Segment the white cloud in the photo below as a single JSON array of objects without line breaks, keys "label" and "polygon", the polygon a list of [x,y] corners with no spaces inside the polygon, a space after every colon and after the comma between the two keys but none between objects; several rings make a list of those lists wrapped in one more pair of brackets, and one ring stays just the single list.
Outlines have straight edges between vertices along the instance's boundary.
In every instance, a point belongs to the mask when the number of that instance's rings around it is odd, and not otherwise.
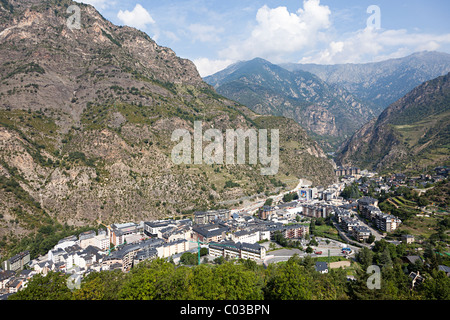
[{"label": "white cloud", "polygon": [[431,40],[418,47],[418,51],[434,51],[438,50],[441,46],[439,43],[433,40]]},{"label": "white cloud", "polygon": [[192,35],[192,39],[195,41],[197,40],[203,42],[215,42],[220,41],[219,34],[224,32],[224,28],[217,28],[214,26],[210,25],[206,25],[195,23],[196,24],[191,24],[188,28]]},{"label": "white cloud", "polygon": [[256,56],[266,58],[275,62],[280,59],[283,55],[299,51],[314,46],[317,42],[324,41],[326,38],[324,31],[331,26],[330,17],[331,12],[328,6],[324,6],[320,5],[320,0],[305,0],[303,3],[303,9],[301,8],[295,13],[289,12],[287,8],[282,6],[272,9],[265,5],[258,10],[256,17],[256,24],[253,28],[250,36],[246,39],[230,46],[219,53],[221,57],[237,60],[252,58]]},{"label": "white cloud", "polygon": [[236,61],[235,61],[228,59],[221,60],[219,59],[215,60],[211,60],[207,58],[200,58],[198,59],[194,59],[193,61],[197,68],[199,72],[201,77],[205,77],[213,74],[224,69]]},{"label": "white cloud", "polygon": [[140,4],[136,4],[135,8],[131,11],[126,10],[124,11],[120,10],[117,15],[118,19],[126,25],[140,29],[145,29],[148,24],[154,24],[155,22],[149,12]]},{"label": "white cloud", "polygon": [[372,28],[366,28],[357,31],[349,35],[341,41],[335,42],[331,42],[328,47],[313,54],[302,58],[299,62],[304,63],[332,64],[343,63],[361,63],[371,61],[378,61],[405,56],[414,52],[427,50],[432,51],[439,49],[443,44],[450,44],[450,34],[438,35],[419,33],[410,33],[406,30],[402,29],[398,30],[376,30]]},{"label": "white cloud", "polygon": [[180,39],[174,32],[170,31],[162,31],[163,35],[167,38],[172,41],[179,41]]}]

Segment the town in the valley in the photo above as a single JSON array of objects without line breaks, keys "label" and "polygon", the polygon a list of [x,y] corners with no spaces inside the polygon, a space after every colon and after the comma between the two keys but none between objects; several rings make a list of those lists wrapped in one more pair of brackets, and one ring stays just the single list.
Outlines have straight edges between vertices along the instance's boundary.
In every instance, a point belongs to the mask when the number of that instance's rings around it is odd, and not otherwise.
[{"label": "town in the valley", "polygon": [[[142,261],[161,258],[177,264],[192,265],[208,263],[216,264],[235,259],[249,259],[264,265],[286,261],[294,255],[314,258],[316,272],[326,273],[333,268],[348,268],[348,281],[353,279],[351,270],[357,253],[364,247],[371,249],[375,242],[383,239],[394,244],[414,244],[417,254],[410,254],[404,257],[406,262],[414,263],[420,258],[421,240],[410,234],[404,232],[399,235],[394,232],[402,225],[402,219],[380,209],[378,195],[394,193],[399,188],[408,186],[422,193],[434,183],[447,179],[448,169],[440,167],[435,169],[433,175],[420,175],[416,177],[408,177],[401,173],[387,176],[380,176],[372,172],[362,171],[358,168],[339,168],[334,170],[339,182],[326,187],[313,187],[308,181],[302,180],[294,190],[259,200],[242,208],[199,211],[188,217],[179,217],[153,221],[126,221],[107,225],[99,221],[100,228],[62,239],[44,256],[31,259],[28,250],[2,262],[0,273],[0,294],[3,299],[26,287],[28,282],[37,274],[45,275],[51,271],[69,274],[74,285],[89,273],[117,269],[127,272]],[[342,196],[352,185],[360,195],[357,199]],[[435,213],[426,206],[417,208],[425,218]],[[420,281],[420,276],[411,271],[411,281]],[[449,276],[450,268],[444,265],[438,267]]]}]

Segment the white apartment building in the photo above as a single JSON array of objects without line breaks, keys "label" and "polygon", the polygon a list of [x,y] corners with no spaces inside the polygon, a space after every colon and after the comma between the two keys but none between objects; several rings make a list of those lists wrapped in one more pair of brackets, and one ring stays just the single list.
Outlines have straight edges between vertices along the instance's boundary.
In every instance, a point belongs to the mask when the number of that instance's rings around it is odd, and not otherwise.
[{"label": "white apartment building", "polygon": [[162,237],[161,230],[165,229],[169,227],[177,227],[176,222],[172,220],[158,220],[154,221],[144,222],[144,233],[148,236],[156,237],[160,238]]},{"label": "white apartment building", "polygon": [[167,258],[175,254],[181,253],[186,251],[189,250],[189,243],[188,241],[184,239],[180,239],[172,242],[166,243],[156,248],[158,255],[158,257],[163,258]]},{"label": "white apartment building", "polygon": [[89,246],[94,246],[104,251],[108,250],[110,246],[110,239],[105,232],[104,234],[100,234],[96,236],[80,240],[80,246],[83,250]]},{"label": "white apartment building", "polygon": [[216,257],[222,256],[227,257],[231,259],[236,259],[238,258],[256,260],[263,260],[266,256],[266,251],[265,247],[258,244],[242,243],[237,243],[230,241],[219,243],[209,243],[209,255]]},{"label": "white apartment building", "polygon": [[376,217],[376,221],[377,227],[383,231],[390,232],[392,232],[397,229],[402,222],[398,217],[388,214],[381,214],[383,215],[379,215]]},{"label": "white apartment building", "polygon": [[250,231],[242,230],[231,234],[231,240],[235,242],[242,242],[249,243],[253,244],[258,242],[260,240],[259,231]]}]

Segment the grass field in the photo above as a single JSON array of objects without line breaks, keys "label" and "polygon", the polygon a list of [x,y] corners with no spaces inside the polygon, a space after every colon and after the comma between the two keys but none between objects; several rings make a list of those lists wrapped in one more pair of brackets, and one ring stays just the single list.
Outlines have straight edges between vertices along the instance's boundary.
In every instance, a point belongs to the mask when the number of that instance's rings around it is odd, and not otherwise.
[{"label": "grass field", "polygon": [[407,220],[403,222],[398,229],[400,231],[404,230],[409,234],[416,236],[422,235],[423,237],[427,238],[431,236],[431,234],[436,233],[435,229],[437,226],[438,221],[439,221],[437,217],[422,217],[414,216]]},{"label": "grass field", "polygon": [[316,224],[314,233],[316,236],[328,238],[335,240],[341,241],[342,240],[339,235],[337,230],[331,226],[329,226],[325,224],[322,225],[317,225]]},{"label": "grass field", "polygon": [[401,203],[401,205],[403,205],[408,206],[413,208],[417,207],[417,206],[416,202],[404,199],[402,196],[396,196],[398,197],[394,198],[395,199]]},{"label": "grass field", "polygon": [[311,258],[315,261],[318,262],[333,262],[344,261],[349,260],[345,258],[340,256],[331,256],[328,258],[327,252],[324,252],[324,256]]}]

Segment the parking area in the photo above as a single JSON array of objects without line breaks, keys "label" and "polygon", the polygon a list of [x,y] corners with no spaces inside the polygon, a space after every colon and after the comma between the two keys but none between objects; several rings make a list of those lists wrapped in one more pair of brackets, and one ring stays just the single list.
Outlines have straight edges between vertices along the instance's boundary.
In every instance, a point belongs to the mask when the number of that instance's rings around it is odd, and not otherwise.
[{"label": "parking area", "polygon": [[[295,254],[302,258],[308,255],[312,257],[328,256],[328,250],[331,257],[332,256],[346,256],[342,252],[343,247],[350,247],[352,250],[352,254],[349,256],[354,256],[359,250],[359,248],[354,246],[348,245],[342,242],[337,241],[324,238],[316,238],[317,243],[318,241],[318,246],[311,246],[314,253],[308,254],[301,250],[293,248],[294,249],[284,248],[280,247],[279,245],[275,243],[277,250],[272,250],[267,252],[266,257],[264,264],[275,263],[283,261],[286,261]],[[270,243],[274,243],[273,241],[262,243],[269,251],[270,249]],[[308,241],[304,241],[302,245],[306,249]],[[316,254],[316,252],[321,252],[321,254]]]}]

